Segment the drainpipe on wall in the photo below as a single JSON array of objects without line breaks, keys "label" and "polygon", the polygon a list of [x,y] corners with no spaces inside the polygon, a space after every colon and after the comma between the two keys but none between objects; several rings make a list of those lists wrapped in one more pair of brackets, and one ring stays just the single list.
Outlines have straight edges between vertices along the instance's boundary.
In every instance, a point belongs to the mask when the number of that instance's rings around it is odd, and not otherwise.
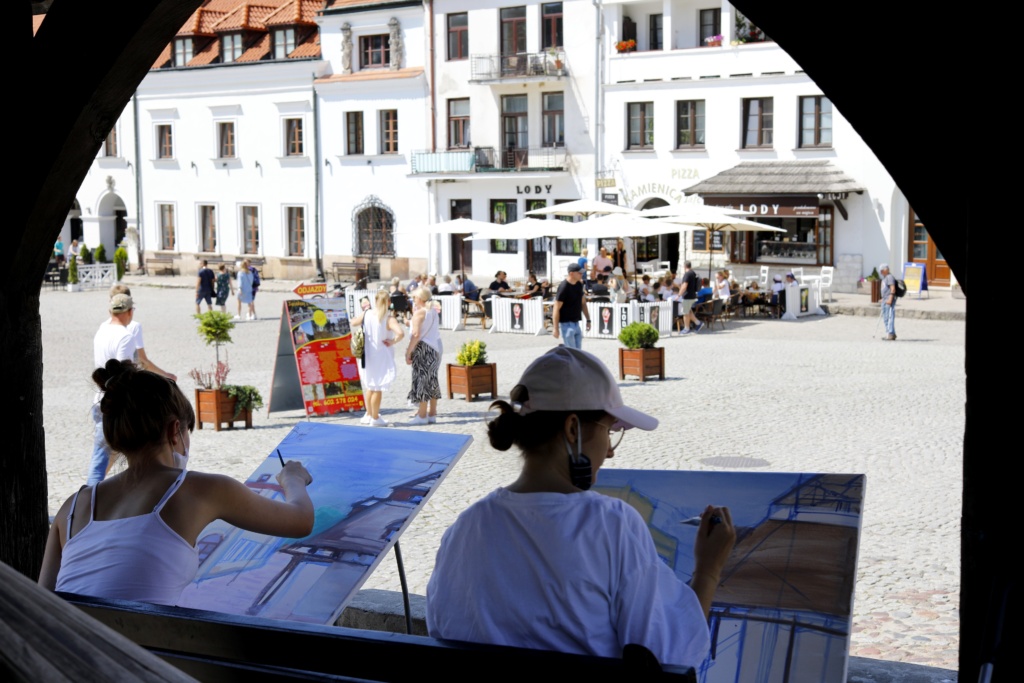
[{"label": "drainpipe on wall", "polygon": [[604,83],[603,70],[603,0],[592,0],[596,13],[596,32],[595,71],[594,69],[595,86],[594,123],[593,127],[595,156],[594,165],[594,175],[595,181],[593,186],[594,200],[600,200],[601,188],[597,188],[596,179],[604,170],[603,149],[603,132],[604,128],[603,113],[603,87]]},{"label": "drainpipe on wall", "polygon": [[[315,84],[312,87],[313,115],[313,129],[315,138],[314,151],[314,190],[315,194],[314,209],[314,233],[316,282],[325,282],[321,250],[321,204],[322,200],[321,179],[321,146],[319,114],[319,104]],[[315,70],[312,77],[315,82],[316,75]]]},{"label": "drainpipe on wall", "polygon": [[[436,135],[436,98],[435,75],[435,46],[433,0],[425,0],[428,16],[428,32],[429,94],[428,100],[430,127],[430,151],[435,154],[437,150]],[[428,253],[428,257],[435,264],[431,271],[440,273],[441,236],[432,234],[428,239]],[[436,183],[430,182],[430,192],[428,196],[428,224],[432,223],[430,217],[438,216],[436,211],[437,203],[437,192]],[[429,206],[432,202],[433,210]]]},{"label": "drainpipe on wall", "polygon": [[145,261],[143,257],[145,248],[144,237],[144,227],[142,197],[142,170],[139,127],[139,105],[136,91],[132,96],[133,108],[133,118],[135,157],[136,161],[135,168],[136,212],[136,229],[138,233],[137,262],[137,270],[143,270]]}]

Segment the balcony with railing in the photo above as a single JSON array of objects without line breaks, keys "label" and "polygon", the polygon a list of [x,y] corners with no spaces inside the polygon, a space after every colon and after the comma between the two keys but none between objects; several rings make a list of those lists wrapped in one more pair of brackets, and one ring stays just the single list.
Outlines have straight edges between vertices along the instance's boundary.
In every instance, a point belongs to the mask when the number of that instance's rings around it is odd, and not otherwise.
[{"label": "balcony with railing", "polygon": [[522,147],[499,149],[492,147],[478,147],[468,150],[454,150],[438,152],[420,151],[413,152],[411,156],[411,169],[413,175],[448,175],[510,173],[534,173],[567,172],[570,166],[570,154],[564,146],[554,147],[526,148]]},{"label": "balcony with railing", "polygon": [[541,81],[568,76],[568,71],[565,50],[551,49],[535,53],[520,53],[512,55],[480,54],[470,55],[471,76],[469,81],[479,83],[499,83],[511,80],[522,81]]}]

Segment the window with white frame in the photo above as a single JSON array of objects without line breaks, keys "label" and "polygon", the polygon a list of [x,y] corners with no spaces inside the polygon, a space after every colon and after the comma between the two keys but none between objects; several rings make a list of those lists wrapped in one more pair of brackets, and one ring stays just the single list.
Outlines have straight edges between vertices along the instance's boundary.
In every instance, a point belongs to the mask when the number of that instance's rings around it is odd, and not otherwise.
[{"label": "window with white frame", "polygon": [[260,245],[260,233],[259,210],[259,206],[241,206],[242,239],[243,253],[248,254],[258,254]]},{"label": "window with white frame", "polygon": [[155,126],[156,146],[156,159],[174,159],[173,132],[173,126],[168,123],[166,124],[159,124]]},{"label": "window with white frame", "polygon": [[743,148],[773,147],[773,98],[751,98],[743,100]]},{"label": "window with white frame", "polygon": [[832,106],[830,100],[823,96],[800,97],[801,124],[800,137],[800,148],[815,147],[832,147]]},{"label": "window with white frame", "polygon": [[652,149],[654,140],[654,102],[641,102],[639,103],[631,103],[627,104],[628,119],[627,149]]},{"label": "window with white frame", "polygon": [[286,217],[288,237],[288,252],[289,256],[305,256],[305,222],[304,207],[298,207],[292,206],[286,208]]},{"label": "window with white frame", "polygon": [[103,151],[103,156],[108,157],[118,157],[118,146],[117,125],[115,124],[111,129],[104,142]]},{"label": "window with white frame", "polygon": [[175,206],[172,204],[166,204],[162,203],[157,205],[158,220],[159,224],[161,249],[166,250],[174,250],[176,243],[175,212]]},{"label": "window with white frame", "polygon": [[379,115],[380,145],[379,148],[381,154],[397,154],[399,150],[398,147],[398,114],[397,110],[380,110]]},{"label": "window with white frame", "polygon": [[193,40],[190,38],[176,38],[173,44],[173,65],[178,67],[187,65],[193,58]]},{"label": "window with white frame", "polygon": [[217,123],[217,157],[223,159],[230,159],[236,157],[235,125],[234,121],[222,121]]},{"label": "window with white frame", "polygon": [[346,112],[346,154],[351,155],[360,155],[364,154],[364,143],[363,112],[359,111]]},{"label": "window with white frame", "polygon": [[274,59],[285,59],[295,48],[296,44],[295,29],[293,28],[274,29],[272,36]]},{"label": "window with white frame", "polygon": [[677,123],[676,144],[676,149],[701,148],[705,147],[705,100],[690,100],[688,101],[677,101],[676,106]]},{"label": "window with white frame", "polygon": [[285,156],[304,156],[303,123],[303,118],[288,118],[284,120],[285,146]]},{"label": "window with white frame", "polygon": [[241,56],[243,52],[243,38],[241,33],[233,33],[222,36],[221,41],[221,61],[224,63],[229,63],[237,61]]},{"label": "window with white frame", "polygon": [[199,205],[201,240],[201,252],[212,253],[216,251],[217,242],[216,235],[216,207],[213,205]]}]

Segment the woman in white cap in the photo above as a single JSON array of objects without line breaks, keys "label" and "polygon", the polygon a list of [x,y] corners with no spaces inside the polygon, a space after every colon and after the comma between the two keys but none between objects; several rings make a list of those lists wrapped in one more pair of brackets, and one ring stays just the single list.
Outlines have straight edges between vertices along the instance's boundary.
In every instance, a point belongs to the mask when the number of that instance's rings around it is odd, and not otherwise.
[{"label": "woman in white cap", "polygon": [[656,429],[657,419],[624,405],[616,382],[602,362],[591,354],[564,345],[556,347],[533,362],[509,395],[518,408],[502,400],[491,404],[501,412],[487,427],[491,446],[503,451],[517,445],[523,457],[520,477],[510,485],[496,490],[464,511],[443,536],[427,591],[427,626],[434,637],[621,658],[625,644],[637,643],[649,649],[663,663],[698,667],[709,652],[708,614],[721,571],[736,539],[728,508],[705,507],[695,543],[695,565],[690,585],[685,584],[659,559],[651,534],[639,513],[622,500],[588,491],[606,459],[614,456],[626,428]]}]

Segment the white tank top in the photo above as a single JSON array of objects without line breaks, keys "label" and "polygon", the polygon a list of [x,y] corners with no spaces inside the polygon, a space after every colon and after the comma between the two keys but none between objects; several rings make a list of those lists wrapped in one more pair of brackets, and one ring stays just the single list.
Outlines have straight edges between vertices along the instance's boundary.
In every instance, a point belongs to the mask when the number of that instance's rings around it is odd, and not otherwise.
[{"label": "white tank top", "polygon": [[439,353],[443,353],[442,344],[439,327],[438,314],[434,307],[433,301],[427,303],[424,321],[421,327],[421,342],[426,343]]},{"label": "white tank top", "polygon": [[[150,513],[121,519],[101,521],[95,519],[97,485],[92,487],[92,508],[89,523],[65,543],[56,584],[57,591],[107,598],[137,601],[168,605],[176,604],[183,589],[193,580],[198,569],[198,551],[169,527],[160,515],[162,509],[184,480],[187,473],[183,470]],[[78,494],[76,495],[68,515],[67,527],[69,535]]]}]

